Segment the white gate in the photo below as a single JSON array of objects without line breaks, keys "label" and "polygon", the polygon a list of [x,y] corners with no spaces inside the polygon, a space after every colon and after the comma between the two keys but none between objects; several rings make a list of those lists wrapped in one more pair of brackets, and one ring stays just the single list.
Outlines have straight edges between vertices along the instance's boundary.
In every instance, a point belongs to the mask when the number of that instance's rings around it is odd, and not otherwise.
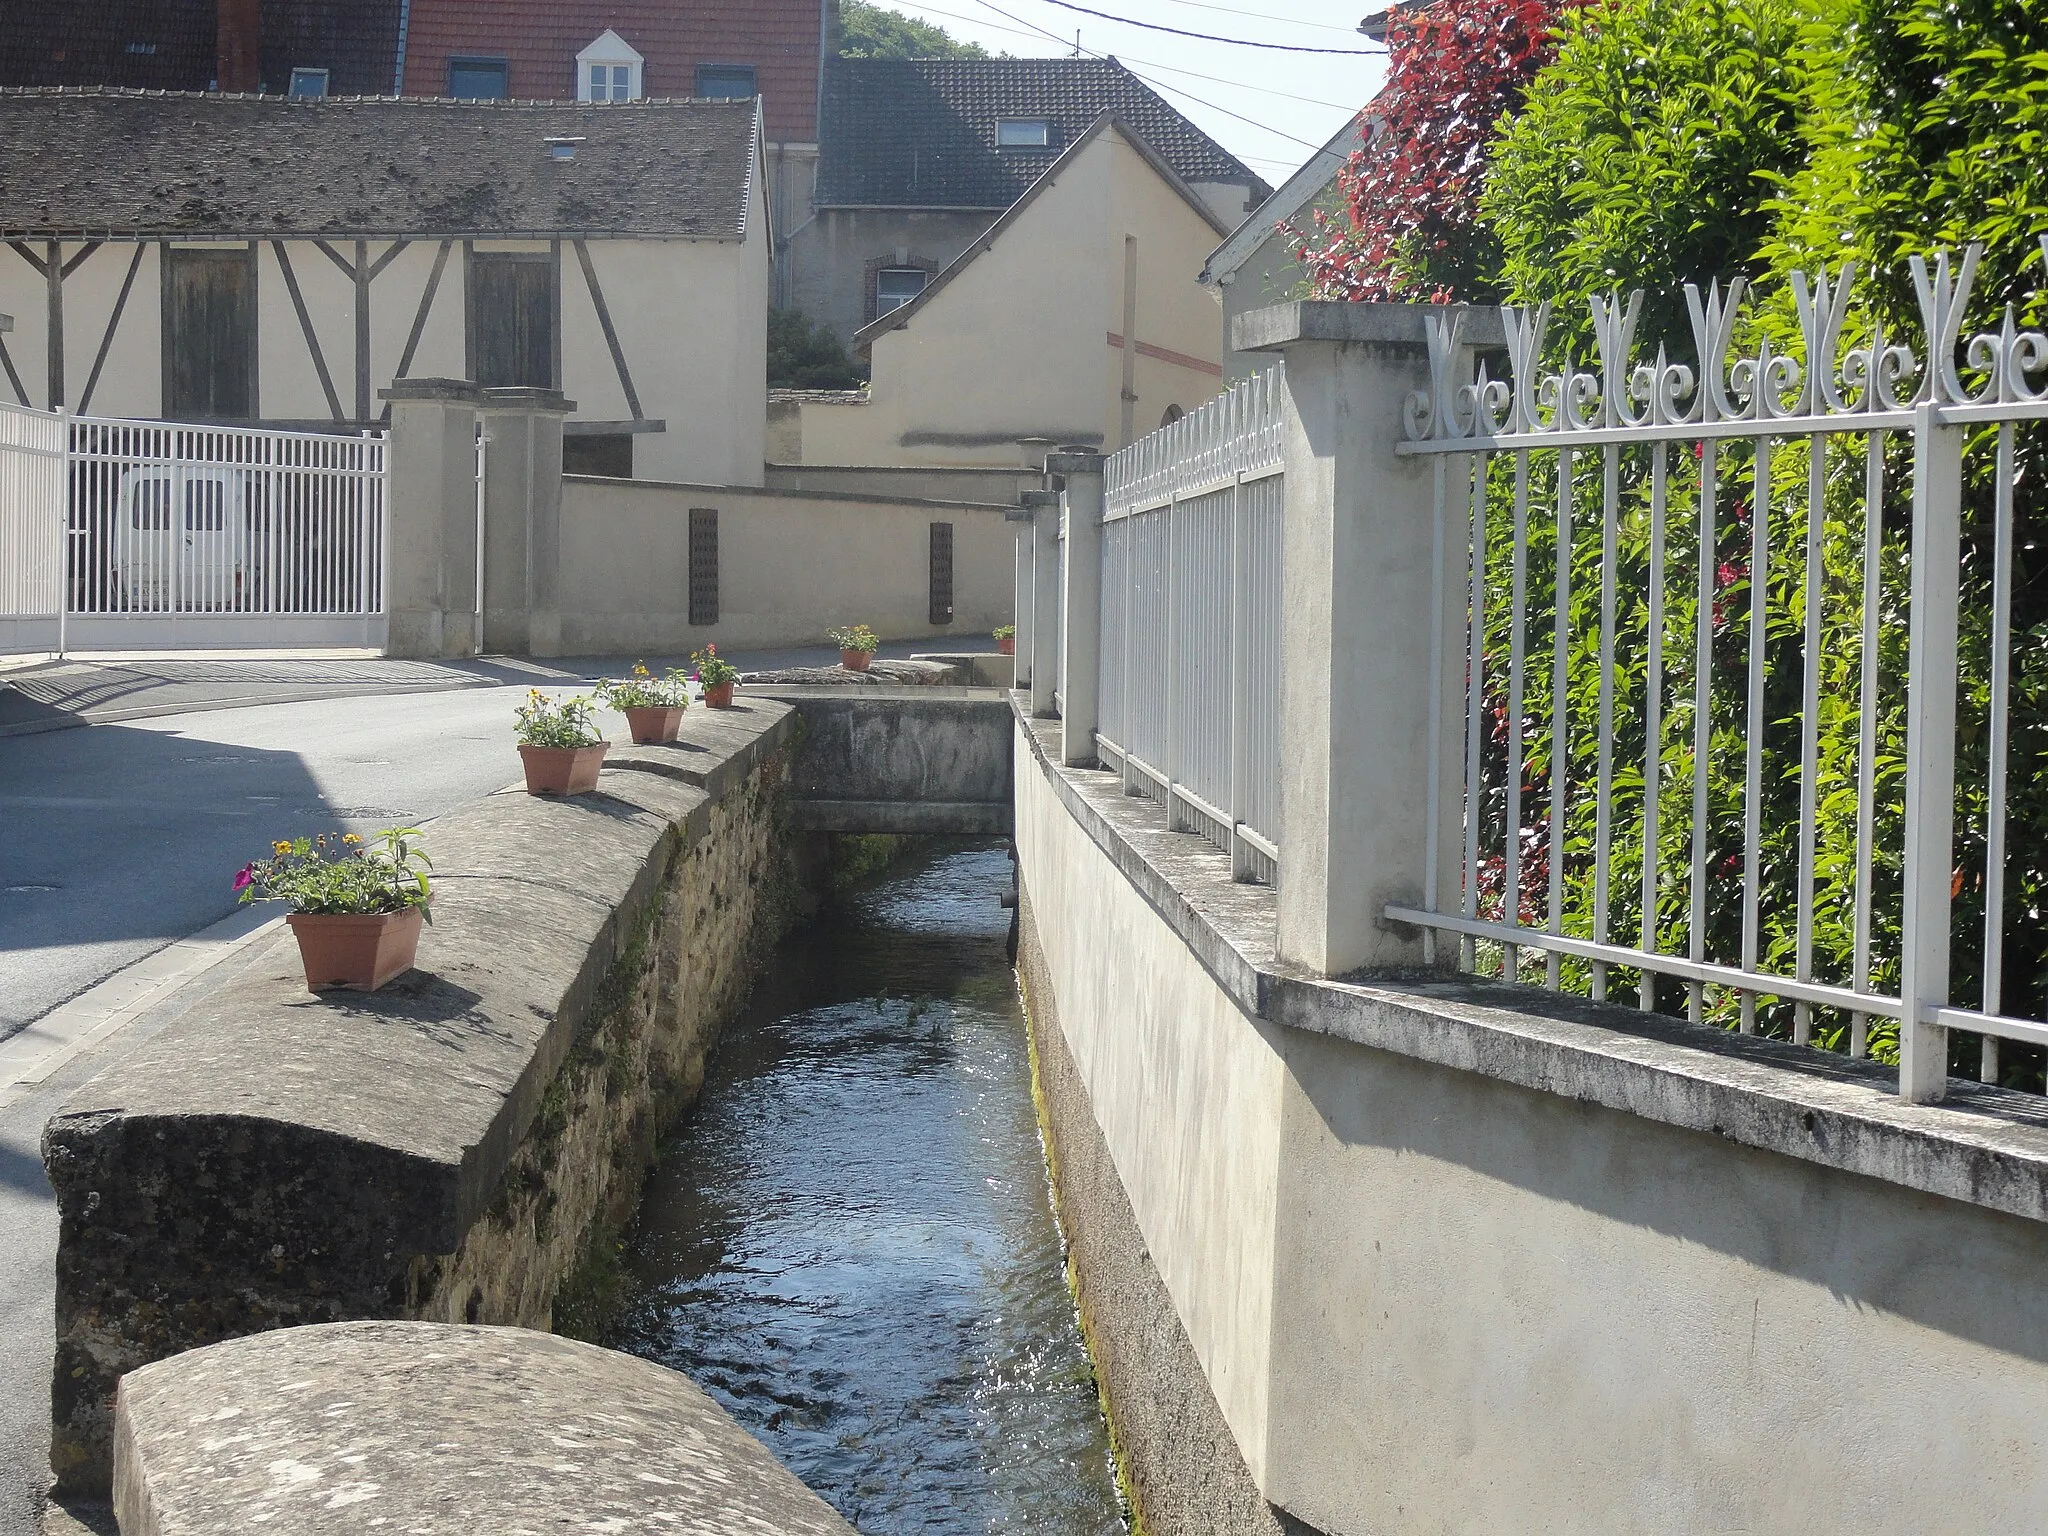
[{"label": "white gate", "polygon": [[0,557],[8,557],[0,574],[0,650],[382,646],[386,636],[388,445],[384,435],[349,436],[80,417],[6,409],[0,416]]},{"label": "white gate", "polygon": [[65,453],[63,418],[55,415],[0,404],[0,653],[52,650],[60,647]]}]

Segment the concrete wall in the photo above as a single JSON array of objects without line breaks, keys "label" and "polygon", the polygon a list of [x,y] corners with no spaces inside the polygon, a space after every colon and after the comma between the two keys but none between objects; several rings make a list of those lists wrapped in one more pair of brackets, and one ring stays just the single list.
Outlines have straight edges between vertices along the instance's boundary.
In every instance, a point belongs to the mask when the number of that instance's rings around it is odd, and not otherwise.
[{"label": "concrete wall", "polygon": [[[1097,771],[1056,769],[1057,725],[1029,721],[1018,730],[1017,837],[1033,1027],[1071,1057],[1074,1088],[1048,1107],[1060,1161],[1086,1168],[1097,1135],[1117,1186],[1066,1212],[1070,1227],[1123,1201],[1133,1230],[1123,1241],[1076,1234],[1081,1297],[1093,1331],[1148,1354],[1103,1371],[1152,1531],[1274,1530],[1225,1467],[1203,1483],[1180,1446],[1215,1414],[1264,1501],[1330,1536],[1413,1531],[2015,1531],[2035,1529],[2048,1494],[2048,1133],[2025,1117],[1900,1104],[1885,1070],[1531,990],[1452,981],[1367,985],[1308,981],[1273,964],[1271,893],[1230,882],[1227,861]],[[1153,1281],[1172,1307],[1168,1329],[1145,1300]]]},{"label": "concrete wall", "polygon": [[934,270],[942,269],[970,248],[1000,214],[1002,209],[864,209],[824,208],[794,229],[781,256],[788,303],[829,328],[852,351],[854,333],[875,317],[867,308],[867,264],[878,259],[896,265],[899,251],[912,262],[934,262]]},{"label": "concrete wall", "polygon": [[[635,473],[648,477],[759,485],[764,455],[765,337],[771,274],[764,197],[756,177],[746,241],[592,240],[586,243],[644,417],[665,423],[664,431],[635,434]],[[283,243],[318,350],[307,339],[273,245],[257,247],[257,415],[265,421],[328,427],[377,418],[410,338],[443,242],[423,237],[400,252],[369,288],[368,416],[359,415],[355,284],[309,240]],[[160,247],[147,243],[129,284],[134,245],[110,241],[90,253],[63,283],[63,404],[104,417],[153,418],[163,413]],[[560,258],[562,385],[578,406],[571,423],[622,422],[633,416],[575,251],[565,243]],[[4,346],[23,387],[19,397],[0,371],[0,397],[48,409],[55,401],[48,355],[50,309],[45,279],[12,250],[0,249],[0,310],[17,322]],[[468,378],[464,242],[452,241],[406,376]],[[474,241],[475,250],[552,254],[548,242]],[[66,261],[82,255],[84,243],[59,246]],[[390,241],[367,246],[373,263],[390,250]],[[336,398],[331,402],[319,376],[323,362]],[[354,241],[336,240],[341,255],[354,259]]]},{"label": "concrete wall", "polygon": [[[565,654],[681,653],[711,640],[728,649],[819,644],[830,627],[866,621],[886,640],[955,635],[979,639],[1008,620],[1014,600],[1014,539],[999,507],[746,490],[729,486],[668,485],[571,477],[564,482],[561,534],[561,644]],[[689,621],[689,509],[716,508],[719,516],[720,620],[714,627],[692,627]],[[948,521],[954,529],[954,621],[948,627],[930,621],[930,527]]]},{"label": "concrete wall", "polygon": [[1277,364],[1270,354],[1241,352],[1228,346],[1233,321],[1241,314],[1300,298],[1304,279],[1284,237],[1275,232],[1261,244],[1230,279],[1216,290],[1221,297],[1223,334],[1227,342],[1223,360],[1227,384],[1234,384]]},{"label": "concrete wall", "polygon": [[1136,350],[1131,436],[1156,428],[1171,406],[1190,410],[1221,388],[1221,342],[1215,302],[1195,279],[1218,231],[1113,128],[1075,154],[901,326],[872,337],[872,385],[864,402],[829,396],[801,403],[801,429],[776,440],[779,461],[823,464],[1012,466],[1020,438],[1114,450],[1126,441],[1122,395],[1126,237],[1135,238],[1137,259]]},{"label": "concrete wall", "polygon": [[550,1326],[559,1288],[595,1233],[630,1216],[658,1134],[696,1094],[717,1030],[746,994],[756,956],[793,912],[803,890],[777,815],[792,719],[788,705],[752,699],[731,712],[690,711],[676,748],[615,748],[595,797],[547,801],[512,792],[474,803],[428,829],[438,886],[417,969],[375,995],[306,993],[293,940],[281,931],[243,975],[164,1034],[84,1085],[47,1126],[43,1156],[60,1208],[52,1462],[62,1491],[106,1496],[115,1380],[130,1369],[213,1341],[297,1324],[371,1318]]},{"label": "concrete wall", "polygon": [[1011,718],[1006,690],[921,686],[889,690],[776,686],[770,696],[797,704],[805,728],[788,774],[791,824],[809,830],[922,834],[1004,835],[1012,827]]},{"label": "concrete wall", "polygon": [[919,466],[837,466],[799,462],[778,463],[771,460],[766,466],[765,487],[777,491],[803,491],[910,499],[1012,505],[1021,491],[1043,488],[1043,466],[986,469]]}]

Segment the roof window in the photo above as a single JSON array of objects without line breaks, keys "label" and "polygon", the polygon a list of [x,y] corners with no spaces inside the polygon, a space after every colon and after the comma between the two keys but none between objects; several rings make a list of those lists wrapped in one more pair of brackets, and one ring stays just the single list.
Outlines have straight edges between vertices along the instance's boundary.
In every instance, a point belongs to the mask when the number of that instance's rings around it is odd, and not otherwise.
[{"label": "roof window", "polygon": [[608,29],[577,55],[577,99],[590,102],[620,102],[640,99],[644,93],[643,56],[613,30]]},{"label": "roof window", "polygon": [[751,99],[758,94],[755,66],[740,64],[704,64],[697,67],[695,77],[695,94],[702,99]]},{"label": "roof window", "polygon": [[1051,138],[1051,123],[1043,118],[1032,119],[1012,118],[998,120],[996,126],[996,142],[998,147],[1013,148],[1031,147],[1038,148],[1049,147]]},{"label": "roof window", "polygon": [[325,68],[296,67],[291,71],[287,92],[288,97],[302,99],[323,99],[329,94],[330,71]]},{"label": "roof window", "polygon": [[509,62],[503,58],[454,56],[448,61],[448,96],[457,99],[488,100],[505,99],[509,94]]}]

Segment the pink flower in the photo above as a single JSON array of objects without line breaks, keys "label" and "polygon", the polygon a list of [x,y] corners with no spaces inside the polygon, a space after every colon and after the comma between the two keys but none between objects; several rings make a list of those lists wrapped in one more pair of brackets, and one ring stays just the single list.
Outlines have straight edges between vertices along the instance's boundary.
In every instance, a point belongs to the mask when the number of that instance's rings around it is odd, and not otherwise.
[{"label": "pink flower", "polygon": [[254,864],[247,865],[234,876],[233,889],[237,892],[243,891],[254,882]]}]

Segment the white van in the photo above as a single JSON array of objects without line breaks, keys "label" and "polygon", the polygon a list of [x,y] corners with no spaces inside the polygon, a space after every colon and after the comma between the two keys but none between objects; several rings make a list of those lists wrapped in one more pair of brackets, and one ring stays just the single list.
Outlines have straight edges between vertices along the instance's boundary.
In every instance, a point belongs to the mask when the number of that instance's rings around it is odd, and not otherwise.
[{"label": "white van", "polygon": [[114,531],[114,567],[126,611],[231,611],[249,606],[262,557],[262,522],[252,501],[253,476],[233,466],[144,466],[123,472]]}]

